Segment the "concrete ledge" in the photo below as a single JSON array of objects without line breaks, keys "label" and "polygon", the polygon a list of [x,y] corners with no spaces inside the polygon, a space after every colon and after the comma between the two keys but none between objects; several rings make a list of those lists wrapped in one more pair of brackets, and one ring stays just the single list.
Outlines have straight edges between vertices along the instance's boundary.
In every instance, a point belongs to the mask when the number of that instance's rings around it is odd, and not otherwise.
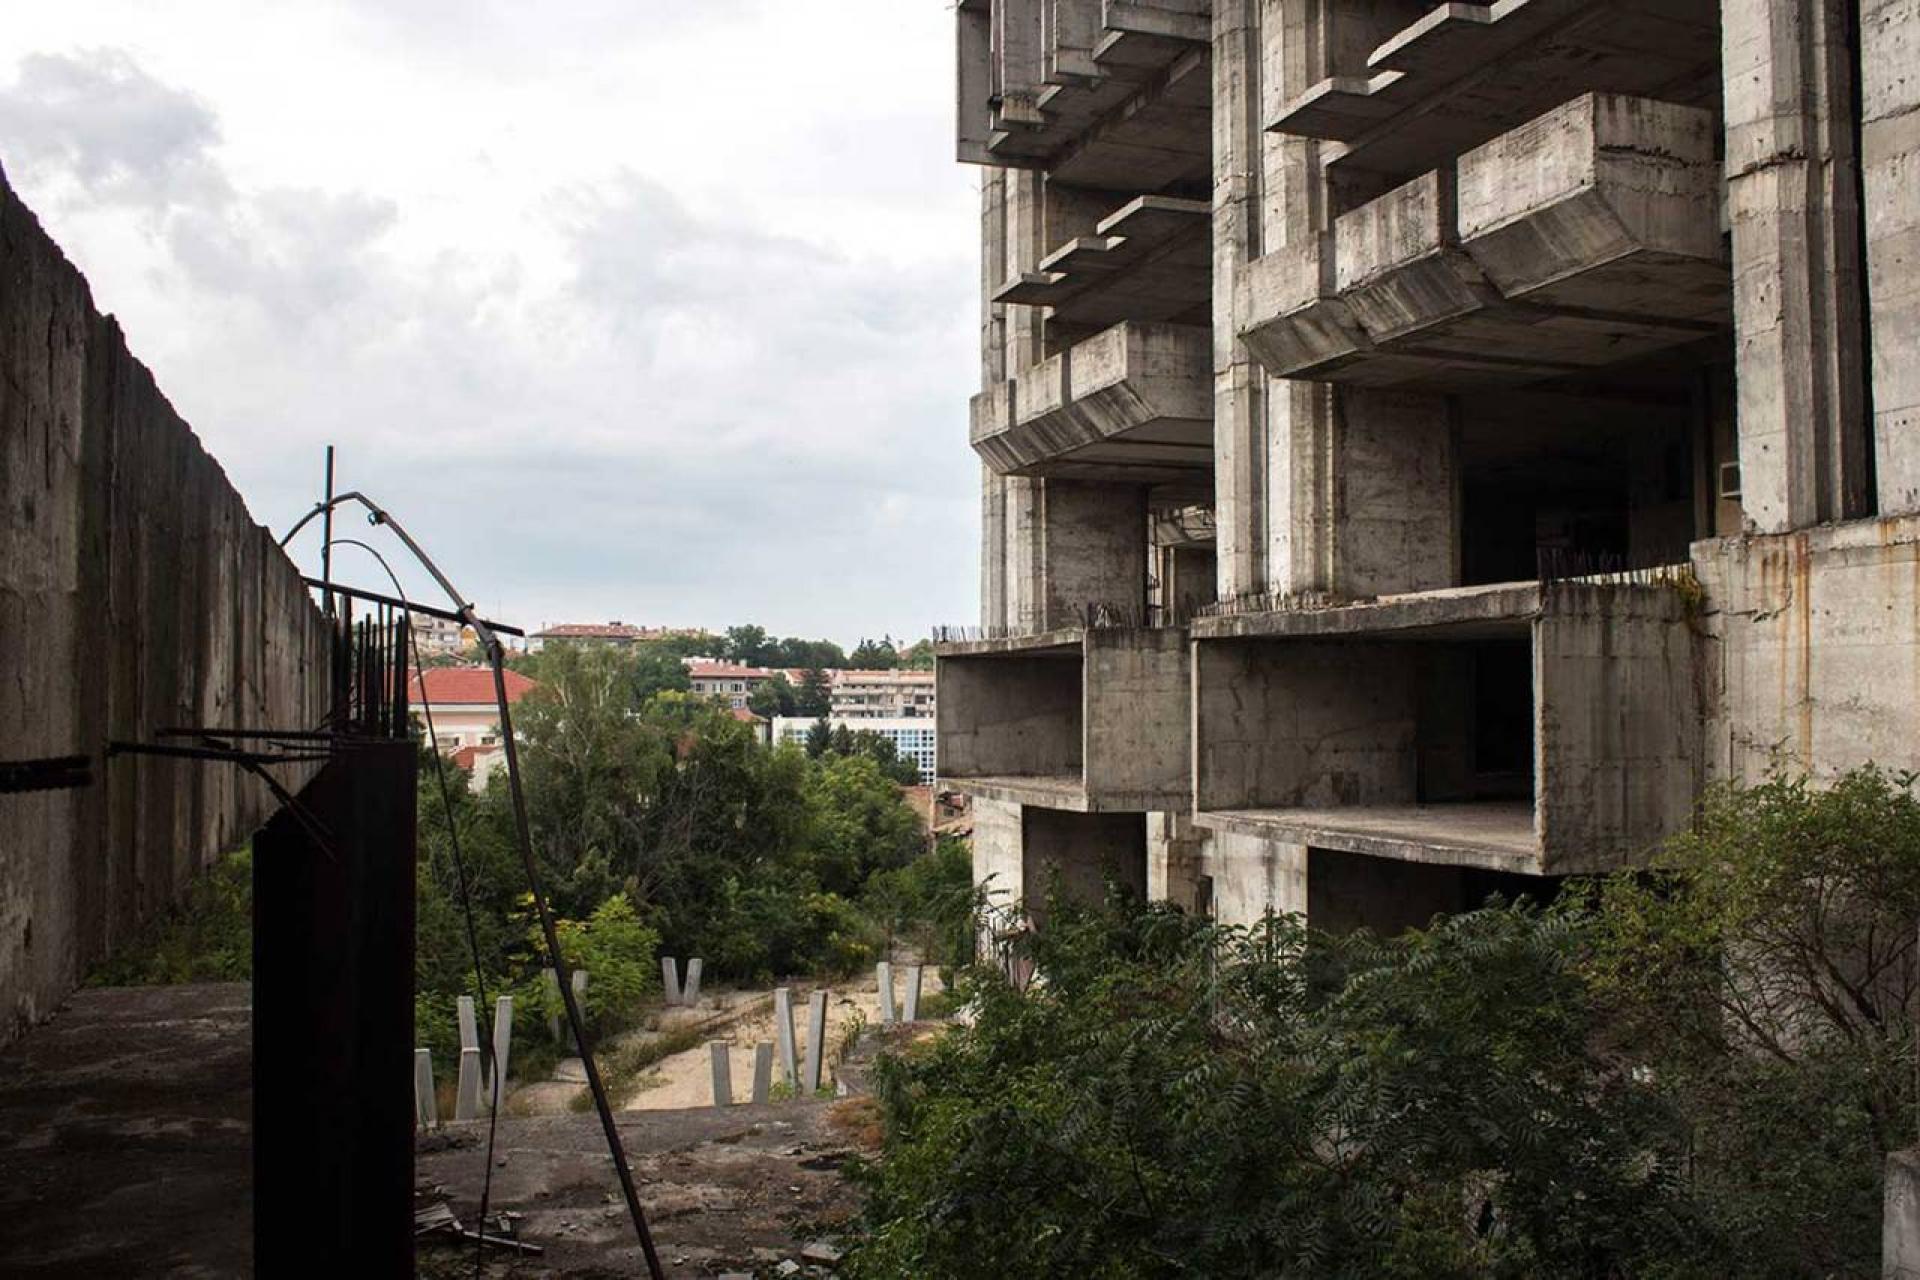
[{"label": "concrete ledge", "polygon": [[1491,870],[1537,875],[1543,872],[1532,807],[1525,803],[1490,802],[1419,806],[1394,806],[1309,810],[1237,810],[1196,812],[1193,817],[1195,827],[1255,836],[1277,841],[1410,862],[1479,867]]},{"label": "concrete ledge", "polygon": [[1213,463],[1210,333],[1201,327],[1123,322],[1025,371],[1004,390],[975,397],[970,428],[972,446],[998,474],[1123,482],[1179,479],[1210,470]]},{"label": "concrete ledge", "polygon": [[1358,603],[1207,617],[1194,620],[1190,628],[1196,641],[1230,638],[1368,635],[1413,631],[1486,630],[1485,623],[1513,624],[1505,630],[1523,630],[1526,623],[1541,613],[1546,590],[1537,581],[1428,591]]}]

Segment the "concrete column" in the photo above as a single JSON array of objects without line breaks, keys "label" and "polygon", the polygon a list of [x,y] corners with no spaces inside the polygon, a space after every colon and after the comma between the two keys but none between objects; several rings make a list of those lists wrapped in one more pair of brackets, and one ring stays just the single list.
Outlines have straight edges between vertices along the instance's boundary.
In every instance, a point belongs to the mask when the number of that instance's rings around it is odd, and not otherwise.
[{"label": "concrete column", "polygon": [[1883,515],[1920,513],[1920,362],[1914,355],[1920,348],[1920,73],[1920,0],[1861,0],[1862,155],[1867,247],[1867,292],[1872,334],[1872,394],[1878,510]]},{"label": "concrete column", "polygon": [[588,973],[583,969],[575,968],[570,972],[570,983],[575,1002],[584,1021],[587,1014]]},{"label": "concrete column", "polygon": [[1886,1165],[1883,1198],[1883,1229],[1882,1274],[1889,1280],[1903,1280],[1920,1274],[1920,1147],[1892,1153]]},{"label": "concrete column", "polygon": [[903,1006],[903,1020],[910,1024],[918,1021],[920,1000],[923,982],[923,966],[917,964],[907,967]]},{"label": "concrete column", "polygon": [[876,964],[876,975],[881,1025],[886,1026],[893,1025],[897,1020],[894,996],[892,966],[890,962],[883,961]]},{"label": "concrete column", "polygon": [[1007,481],[982,463],[981,468],[981,535],[980,624],[992,630],[1009,626],[1007,556]]},{"label": "concrete column", "polygon": [[458,1071],[454,1120],[459,1121],[470,1121],[478,1118],[480,1109],[480,1054],[478,1048],[462,1048]]},{"label": "concrete column", "polygon": [[1860,222],[1856,196],[1845,0],[1723,0],[1723,73],[1725,88],[1728,220],[1731,224],[1742,498],[1747,521],[1758,532],[1771,534],[1864,514],[1871,509],[1861,341]]},{"label": "concrete column", "polygon": [[763,1105],[769,1102],[771,1086],[773,1059],[773,1047],[772,1042],[756,1042],[755,1052],[751,1100],[755,1105]]},{"label": "concrete column", "polygon": [[423,1048],[415,1050],[414,1063],[414,1080],[417,1123],[422,1130],[438,1127],[437,1102],[430,1050]]},{"label": "concrete column", "polygon": [[1193,827],[1187,815],[1169,813],[1149,813],[1147,817],[1147,896],[1150,901],[1167,902],[1189,911],[1197,910],[1206,832]]},{"label": "concrete column", "polygon": [[543,970],[543,977],[549,1008],[556,1011],[549,1014],[548,1023],[551,1038],[557,1043],[562,1040],[564,1018],[561,1009],[561,999],[558,979],[554,970],[550,967]]},{"label": "concrete column", "polygon": [[687,965],[685,985],[682,1002],[690,1007],[697,1006],[699,998],[703,964],[702,957],[690,958]]},{"label": "concrete column", "polygon": [[663,989],[663,1000],[666,1005],[673,1006],[683,1003],[682,992],[677,959],[673,957],[661,956],[660,961]]},{"label": "concrete column", "polygon": [[826,1031],[827,991],[819,990],[810,994],[809,1007],[809,1028],[805,1062],[805,1075],[803,1081],[803,1092],[810,1097],[820,1088]]},{"label": "concrete column", "polygon": [[774,991],[775,1029],[783,1081],[791,1087],[798,1088],[800,1080],[797,1064],[791,990],[783,986]]},{"label": "concrete column", "polygon": [[1037,542],[1041,595],[1029,626],[1046,630],[1079,624],[1091,605],[1117,606],[1144,617],[1148,550],[1146,490],[1140,486],[1050,480],[1033,483],[1039,495],[1034,528],[1026,535]]},{"label": "concrete column", "polygon": [[730,1059],[730,1047],[728,1042],[721,1040],[709,1041],[713,1102],[713,1107],[724,1108],[732,1105]]},{"label": "concrete column", "polygon": [[1044,481],[1011,476],[1002,479],[1004,491],[1006,624],[1014,629],[1035,630],[1044,628],[1046,609],[1045,576],[1043,572]]}]

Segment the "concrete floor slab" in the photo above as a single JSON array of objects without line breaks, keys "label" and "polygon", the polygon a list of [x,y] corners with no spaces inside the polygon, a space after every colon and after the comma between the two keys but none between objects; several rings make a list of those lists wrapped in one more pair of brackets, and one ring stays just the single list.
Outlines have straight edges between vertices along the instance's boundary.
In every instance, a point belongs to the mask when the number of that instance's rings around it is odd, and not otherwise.
[{"label": "concrete floor slab", "polygon": [[1525,802],[1476,802],[1472,803],[1319,809],[1247,809],[1195,813],[1195,826],[1259,836],[1278,841],[1404,861],[1478,867],[1533,875],[1542,872],[1532,806]]}]

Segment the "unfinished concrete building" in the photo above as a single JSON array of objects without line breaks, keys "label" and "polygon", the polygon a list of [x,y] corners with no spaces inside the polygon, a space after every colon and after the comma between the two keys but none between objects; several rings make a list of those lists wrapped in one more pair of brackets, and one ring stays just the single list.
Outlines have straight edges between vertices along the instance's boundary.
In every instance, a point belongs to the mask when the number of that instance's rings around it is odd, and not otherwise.
[{"label": "unfinished concrete building", "polygon": [[939,647],[940,765],[947,784],[976,797],[976,872],[1031,900],[1056,866],[1069,888],[1112,876],[1230,921],[1295,910],[1319,926],[1394,929],[1516,889],[1630,863],[1686,819],[1703,785],[1784,764],[1826,775],[1865,761],[1914,768],[1920,721],[1920,2],[1895,0],[962,0],[958,8],[958,155],[982,174],[981,379],[969,433],[983,464],[982,621]]}]

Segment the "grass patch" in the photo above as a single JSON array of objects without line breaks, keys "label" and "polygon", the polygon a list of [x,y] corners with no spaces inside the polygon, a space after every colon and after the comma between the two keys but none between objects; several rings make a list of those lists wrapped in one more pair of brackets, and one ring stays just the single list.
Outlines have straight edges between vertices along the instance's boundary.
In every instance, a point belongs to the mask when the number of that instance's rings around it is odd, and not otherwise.
[{"label": "grass patch", "polygon": [[198,982],[245,981],[251,978],[252,939],[251,852],[250,844],[223,856],[193,880],[182,903],[150,922],[87,977],[84,985],[95,987],[169,985]]}]

